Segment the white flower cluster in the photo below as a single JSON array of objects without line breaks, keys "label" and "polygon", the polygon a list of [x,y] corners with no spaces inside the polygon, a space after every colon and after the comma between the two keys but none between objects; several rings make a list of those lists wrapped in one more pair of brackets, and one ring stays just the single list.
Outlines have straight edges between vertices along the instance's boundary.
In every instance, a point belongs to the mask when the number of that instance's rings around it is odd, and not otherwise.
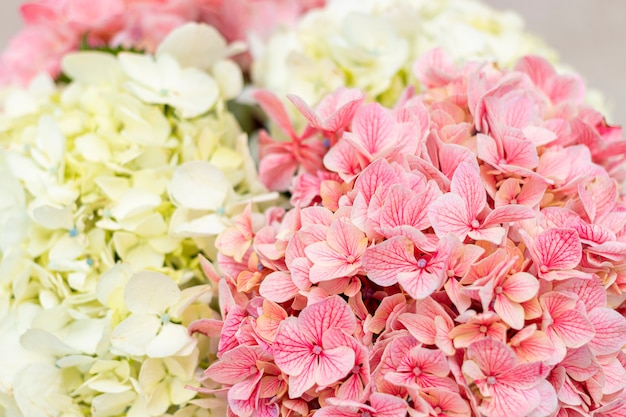
[{"label": "white flower cluster", "polygon": [[4,93],[0,120],[0,351],[0,416],[159,416],[172,414],[177,417],[206,416],[225,414],[214,398],[199,399],[186,385],[197,386],[195,371],[212,347],[189,336],[185,327],[194,319],[215,315],[208,306],[213,297],[213,288],[200,278],[198,253],[212,246],[213,237],[229,224],[226,215],[243,209],[251,198],[264,192],[257,180],[246,139],[233,116],[226,110],[225,100],[238,96],[244,83],[240,69],[227,57],[242,50],[235,44],[228,45],[215,30],[205,25],[190,24],[173,31],[153,56],[123,52],[116,56],[99,52],[83,52],[67,55],[62,66],[72,82],[58,88],[48,77],[40,76],[28,88]]},{"label": "white flower cluster", "polygon": [[459,60],[475,58],[492,59],[503,65],[510,65],[520,56],[531,53],[554,59],[555,53],[536,38],[524,31],[523,22],[516,13],[498,12],[483,4],[472,0],[330,0],[325,8],[309,12],[295,29],[284,29],[274,34],[267,44],[255,46],[252,51],[256,58],[253,67],[253,78],[256,84],[279,94],[296,94],[309,103],[316,103],[322,95],[339,87],[356,87],[365,91],[371,99],[392,103],[407,85],[417,85],[410,67],[418,57],[434,47],[440,47]]}]

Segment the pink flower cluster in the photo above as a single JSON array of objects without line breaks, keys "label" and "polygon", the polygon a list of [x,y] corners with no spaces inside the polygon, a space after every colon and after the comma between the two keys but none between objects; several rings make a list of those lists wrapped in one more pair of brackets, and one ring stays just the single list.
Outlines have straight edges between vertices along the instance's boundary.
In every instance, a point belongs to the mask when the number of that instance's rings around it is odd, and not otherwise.
[{"label": "pink flower cluster", "polygon": [[0,84],[26,84],[40,72],[45,72],[54,77],[59,76],[61,60],[65,54],[78,49],[84,36],[91,47],[99,46],[122,47],[154,52],[159,43],[175,28],[185,23],[194,21],[212,24],[229,40],[246,40],[250,32],[266,37],[279,23],[290,24],[302,13],[311,8],[323,5],[324,0],[310,0],[303,2],[288,0],[97,0],[37,0],[21,6],[20,11],[26,27],[12,39],[0,59]]},{"label": "pink flower cluster", "polygon": [[[325,98],[314,110],[296,96],[289,98],[309,123],[303,133],[297,134],[280,100],[263,90],[255,96],[268,115],[291,141],[279,142],[262,132],[261,175],[267,186],[280,191],[290,187],[293,209],[272,208],[263,215],[245,211],[217,240],[220,270],[219,297],[223,320],[203,319],[192,324],[190,331],[219,336],[218,360],[206,370],[205,377],[227,388],[229,416],[403,417],[407,416],[467,417],[472,416],[509,417],[605,417],[626,415],[626,319],[623,314],[626,285],[626,201],[617,184],[625,178],[626,144],[620,128],[608,126],[600,114],[582,104],[583,86],[577,78],[557,74],[543,58],[524,57],[513,70],[502,70],[488,63],[468,63],[459,69],[445,53],[436,49],[416,62],[414,69],[426,92],[417,96],[409,89],[392,110],[367,102],[359,91],[342,89]],[[217,274],[205,263],[206,272],[215,278]]]}]

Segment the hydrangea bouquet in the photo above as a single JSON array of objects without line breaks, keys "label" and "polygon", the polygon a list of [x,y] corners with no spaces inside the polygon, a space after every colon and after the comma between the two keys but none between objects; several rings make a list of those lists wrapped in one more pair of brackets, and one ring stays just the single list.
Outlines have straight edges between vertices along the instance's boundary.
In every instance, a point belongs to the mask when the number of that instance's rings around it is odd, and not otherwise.
[{"label": "hydrangea bouquet", "polygon": [[609,125],[579,76],[553,67],[554,52],[524,31],[518,16],[494,11],[472,0],[265,1],[245,0],[111,0],[96,3],[78,0],[40,0],[21,7],[26,26],[0,58],[0,230],[0,417],[72,416],[273,417],[626,417],[626,198],[621,187],[626,178],[626,143],[620,127]]}]

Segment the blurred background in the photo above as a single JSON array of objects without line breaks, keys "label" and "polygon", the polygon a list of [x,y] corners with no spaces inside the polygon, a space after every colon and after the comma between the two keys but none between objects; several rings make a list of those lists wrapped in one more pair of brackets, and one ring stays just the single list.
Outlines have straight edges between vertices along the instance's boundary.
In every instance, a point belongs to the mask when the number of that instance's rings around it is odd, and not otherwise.
[{"label": "blurred background", "polygon": [[[514,10],[520,13],[526,21],[528,29],[544,39],[559,52],[561,60],[577,70],[586,80],[588,85],[603,92],[607,100],[612,116],[609,121],[613,123],[626,125],[626,0],[524,0],[483,0],[494,8]],[[4,48],[12,34],[19,30],[21,22],[17,9],[24,0],[0,0],[0,48]]]}]

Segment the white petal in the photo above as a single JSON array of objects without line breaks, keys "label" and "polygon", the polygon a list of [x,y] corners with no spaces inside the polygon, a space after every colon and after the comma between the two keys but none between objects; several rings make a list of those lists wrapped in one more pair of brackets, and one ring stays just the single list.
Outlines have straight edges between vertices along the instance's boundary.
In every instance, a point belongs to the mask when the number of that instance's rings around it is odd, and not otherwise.
[{"label": "white petal", "polygon": [[210,76],[204,72],[195,68],[185,68],[169,87],[168,99],[167,103],[176,108],[180,113],[183,118],[191,118],[199,116],[208,111],[216,102],[219,97],[220,90],[215,80]]},{"label": "white petal", "polygon": [[166,378],[167,374],[162,360],[150,358],[143,361],[143,363],[140,370],[138,380],[143,389],[147,392],[153,391],[157,384],[161,382]]},{"label": "white petal", "polygon": [[190,381],[182,381],[178,379],[172,379],[169,385],[170,397],[173,404],[183,404],[195,397],[196,393],[192,390],[186,387],[194,383]]},{"label": "white petal", "polygon": [[32,207],[32,216],[34,221],[40,225],[50,230],[63,229],[70,229],[73,227],[72,214],[72,209],[68,206],[64,207],[54,206],[40,202],[41,205]]},{"label": "white petal", "polygon": [[161,268],[165,259],[164,254],[156,250],[147,242],[142,242],[142,243],[132,248],[128,251],[123,259],[137,269]]},{"label": "white petal", "polygon": [[98,282],[96,289],[96,295],[99,302],[106,306],[112,308],[115,303],[113,299],[117,294],[122,295],[121,291],[124,287],[125,283],[129,280],[133,272],[132,268],[128,264],[118,263],[110,269],[102,274]]},{"label": "white petal", "polygon": [[95,179],[95,182],[105,194],[108,198],[114,201],[118,200],[123,194],[130,186],[130,182],[128,179],[119,177],[102,176]]},{"label": "white petal", "polygon": [[126,286],[124,296],[124,300],[130,312],[137,313],[143,313],[162,314],[171,305],[178,301],[180,294],[180,290],[175,282],[170,278],[162,273],[151,271],[143,271],[137,273],[131,277]]},{"label": "white petal", "polygon": [[219,86],[223,98],[227,100],[235,98],[241,94],[244,85],[243,76],[240,68],[237,64],[230,60],[220,60],[212,67],[212,74]]},{"label": "white petal", "polygon": [[146,353],[149,357],[158,358],[172,356],[191,343],[195,343],[195,339],[190,336],[184,326],[169,322],[164,324],[160,332],[146,347]]},{"label": "white petal", "polygon": [[188,23],[173,30],[161,43],[157,49],[156,54],[158,57],[164,54],[168,54],[174,57],[182,67],[194,67],[205,70],[211,67],[217,60],[222,59],[227,51],[227,45],[225,40],[216,29],[205,24],[193,23]]},{"label": "white petal", "polygon": [[170,233],[175,236],[180,237],[199,237],[216,236],[228,227],[228,220],[224,216],[220,216],[216,214],[209,214],[195,218],[191,215],[193,211],[178,208],[175,212],[170,221]]},{"label": "white petal", "polygon": [[112,216],[119,220],[151,210],[157,207],[161,204],[161,197],[141,189],[132,188],[123,193],[116,204],[111,209]]},{"label": "white petal", "polygon": [[123,74],[118,61],[112,54],[94,51],[85,51],[66,54],[63,58],[62,63],[63,72],[76,81],[87,84],[97,84],[106,83],[116,85],[123,79]]},{"label": "white petal", "polygon": [[153,315],[137,314],[133,314],[118,325],[113,331],[111,335],[111,342],[112,346],[126,354],[140,356],[146,354],[146,347],[156,336],[161,326],[161,320],[157,317]]},{"label": "white petal", "polygon": [[89,133],[76,138],[75,141],[76,150],[88,161],[95,162],[104,162],[111,158],[111,154],[109,148],[105,140],[97,134]]},{"label": "white petal", "polygon": [[125,410],[132,404],[137,396],[136,392],[130,391],[119,393],[106,393],[93,398],[91,406],[91,417],[106,417],[125,414]]},{"label": "white petal", "polygon": [[144,220],[134,228],[134,232],[142,237],[159,236],[167,233],[167,225],[160,213],[153,213],[150,215],[146,216]]},{"label": "white petal", "polygon": [[75,260],[83,254],[85,249],[85,242],[81,239],[77,237],[72,237],[68,234],[66,234],[59,239],[58,239],[49,252],[49,262],[53,263],[64,260]]},{"label": "white petal", "polygon": [[56,166],[60,165],[64,158],[66,142],[66,138],[55,119],[51,116],[47,115],[43,115],[39,120],[36,141],[38,148],[45,152],[46,156],[50,159],[48,161],[51,165]]},{"label": "white petal", "polygon": [[30,350],[56,356],[63,356],[65,355],[83,353],[78,350],[61,341],[58,337],[42,329],[30,329],[24,333],[20,339],[21,344],[27,349]]},{"label": "white petal", "polygon": [[68,396],[63,394],[65,390],[61,370],[56,368],[52,365],[35,363],[28,366],[16,375],[13,387],[13,394],[20,410],[23,416],[44,417],[55,417],[61,414],[61,412],[71,414],[78,411]]},{"label": "white petal", "polygon": [[159,90],[161,87],[161,81],[158,70],[157,65],[152,57],[148,55],[125,52],[118,54],[118,59],[124,72],[132,79],[143,85],[153,89]]},{"label": "white petal", "polygon": [[174,202],[179,206],[192,209],[201,210],[209,210],[214,211],[222,207],[231,189],[232,189],[223,173],[214,165],[204,161],[187,162],[177,168],[169,185],[169,191]]}]

